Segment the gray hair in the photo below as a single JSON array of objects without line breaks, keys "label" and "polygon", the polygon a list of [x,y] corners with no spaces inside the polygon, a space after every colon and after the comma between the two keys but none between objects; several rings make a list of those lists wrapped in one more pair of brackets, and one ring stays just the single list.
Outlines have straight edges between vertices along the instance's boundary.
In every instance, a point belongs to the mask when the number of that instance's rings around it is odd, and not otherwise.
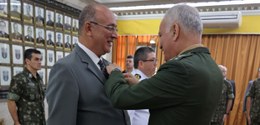
[{"label": "gray hair", "polygon": [[95,15],[96,13],[96,6],[101,5],[95,2],[92,3],[88,4],[82,11],[79,16],[79,35],[80,35],[82,31],[82,27],[83,28],[86,21],[95,21],[96,19]]},{"label": "gray hair", "polygon": [[[164,21],[165,20],[167,25],[172,25],[173,22],[177,22],[183,29],[185,33],[189,33],[190,32],[195,33],[202,34],[203,26],[201,22],[201,21],[198,10],[196,8],[186,5],[182,4],[178,4],[171,8],[167,11],[164,17]],[[166,26],[170,28],[172,26]]]}]

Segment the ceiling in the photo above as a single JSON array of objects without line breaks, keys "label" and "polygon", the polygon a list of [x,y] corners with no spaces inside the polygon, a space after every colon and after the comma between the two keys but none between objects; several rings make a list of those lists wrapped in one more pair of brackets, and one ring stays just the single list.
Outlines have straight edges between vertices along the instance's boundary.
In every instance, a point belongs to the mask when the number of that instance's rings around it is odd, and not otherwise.
[{"label": "ceiling", "polygon": [[[89,3],[90,3],[94,1],[101,3],[111,8],[120,7],[129,7],[138,6],[157,5],[170,4],[185,3],[189,3],[208,2],[217,2],[230,1],[234,2],[241,3],[244,1],[251,1],[249,0],[56,0],[58,1],[73,7],[81,10]],[[222,11],[251,10],[260,10],[260,2],[257,4],[235,5],[231,5],[211,6],[201,6],[196,8],[198,8],[200,12],[209,11]],[[119,16],[122,15],[137,15],[148,14],[161,13],[165,13],[168,8],[153,9],[148,8],[148,9],[128,10],[113,10],[113,12]]]}]

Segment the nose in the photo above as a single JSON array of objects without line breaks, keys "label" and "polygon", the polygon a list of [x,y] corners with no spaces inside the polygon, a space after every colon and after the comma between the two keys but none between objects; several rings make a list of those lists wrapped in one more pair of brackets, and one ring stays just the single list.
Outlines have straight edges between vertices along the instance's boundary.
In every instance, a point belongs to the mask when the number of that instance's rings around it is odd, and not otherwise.
[{"label": "nose", "polygon": [[115,39],[117,39],[118,35],[117,31],[114,31],[112,34],[112,38]]}]

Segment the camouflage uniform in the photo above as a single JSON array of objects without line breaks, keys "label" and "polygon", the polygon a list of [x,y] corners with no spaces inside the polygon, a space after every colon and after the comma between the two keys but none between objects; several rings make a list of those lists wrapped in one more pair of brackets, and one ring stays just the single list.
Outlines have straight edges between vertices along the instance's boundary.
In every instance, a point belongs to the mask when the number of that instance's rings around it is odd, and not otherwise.
[{"label": "camouflage uniform", "polygon": [[258,78],[258,79],[254,81],[251,87],[251,88],[247,94],[247,97],[251,97],[252,102],[251,106],[250,115],[251,121],[251,125],[260,125],[260,78]]},{"label": "camouflage uniform", "polygon": [[224,80],[224,82],[221,96],[219,100],[218,105],[214,114],[211,120],[211,125],[223,125],[223,119],[225,112],[226,114],[227,100],[235,98],[234,97],[233,90],[231,84],[226,80]]},{"label": "camouflage uniform", "polygon": [[19,120],[19,122],[23,125],[44,125],[46,124],[45,120],[44,107],[44,96],[43,83],[41,78],[37,72],[37,78],[34,78],[32,74],[25,68],[24,67],[24,71],[18,74],[12,78],[11,84],[9,89],[8,98],[9,100],[13,100],[16,102],[17,108],[17,112]]}]

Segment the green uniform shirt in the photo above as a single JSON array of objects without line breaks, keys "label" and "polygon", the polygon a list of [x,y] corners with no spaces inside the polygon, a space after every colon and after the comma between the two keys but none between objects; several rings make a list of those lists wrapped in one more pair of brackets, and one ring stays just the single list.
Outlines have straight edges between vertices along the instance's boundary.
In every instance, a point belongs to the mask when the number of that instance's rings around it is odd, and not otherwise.
[{"label": "green uniform shirt", "polygon": [[224,80],[223,87],[220,99],[219,100],[218,105],[213,117],[212,118],[211,122],[214,123],[219,123],[217,124],[222,125],[223,123],[223,119],[224,115],[226,112],[227,105],[227,101],[234,98],[233,90],[231,84],[232,83],[230,83],[226,80]]},{"label": "green uniform shirt", "polygon": [[207,48],[202,47],[198,47],[193,49],[185,51],[185,52],[161,65],[157,73],[151,78],[143,80],[135,85],[128,85],[122,73],[118,71],[113,71],[106,82],[105,87],[106,92],[115,107],[125,109],[149,109],[150,112],[149,125],[209,125],[214,112],[217,106],[217,103],[220,97],[224,78],[216,63],[211,57]]},{"label": "green uniform shirt", "polygon": [[9,90],[8,97],[9,100],[13,100],[16,102],[17,108],[17,112],[19,120],[19,122],[23,125],[45,125],[44,103],[44,96],[43,83],[41,78],[37,72],[37,78],[34,78],[32,74],[25,68],[24,67],[24,71],[18,74],[12,78]]},{"label": "green uniform shirt", "polygon": [[260,78],[256,79],[258,80],[253,81],[253,83],[251,87],[251,88],[247,94],[247,96],[251,97],[251,103],[252,101],[250,113],[251,121],[252,125],[256,124],[259,125],[260,121]]}]

